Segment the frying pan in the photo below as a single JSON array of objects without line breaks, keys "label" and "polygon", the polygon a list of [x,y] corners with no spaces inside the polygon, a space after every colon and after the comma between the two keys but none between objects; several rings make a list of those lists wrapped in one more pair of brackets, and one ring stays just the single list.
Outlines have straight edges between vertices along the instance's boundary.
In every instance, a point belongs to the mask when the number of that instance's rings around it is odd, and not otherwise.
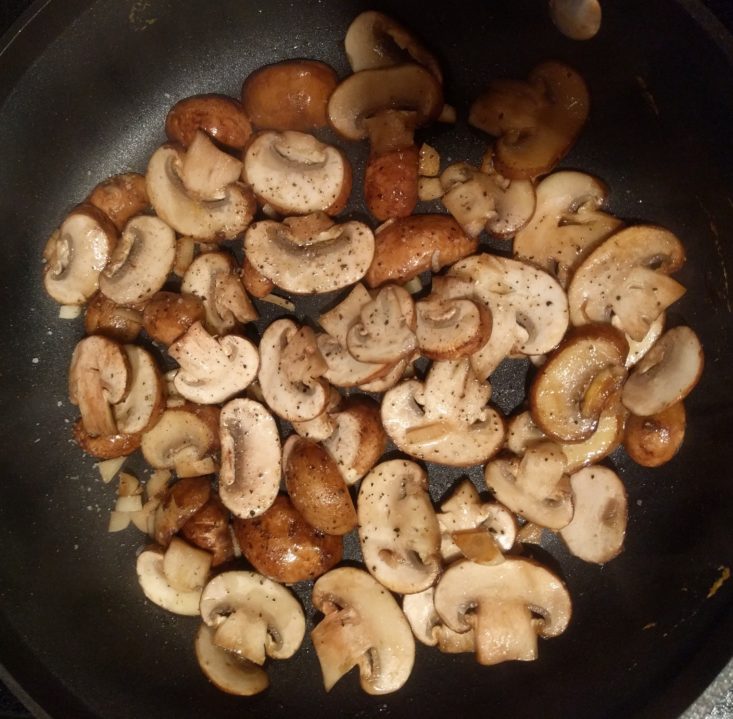
[{"label": "frying pan", "polygon": [[[38,716],[95,717],[293,716],[384,716],[645,717],[664,719],[681,714],[733,655],[733,581],[710,591],[733,556],[733,461],[732,321],[733,144],[729,135],[733,108],[733,42],[702,5],[690,0],[606,1],[602,31],[593,41],[578,44],[563,37],[552,27],[541,0],[465,0],[461,3],[251,0],[55,0],[34,5],[19,36],[7,36],[0,62],[0,225],[3,234],[0,287],[3,321],[0,504],[0,656],[4,674]],[[630,493],[630,517],[624,553],[605,567],[591,566],[569,556],[558,542],[546,538],[539,556],[564,576],[574,601],[574,618],[564,636],[541,644],[538,661],[481,668],[468,656],[446,656],[419,646],[414,673],[401,692],[380,698],[363,695],[353,672],[325,696],[314,652],[308,639],[294,660],[269,664],[270,690],[247,700],[218,693],[201,675],[191,647],[197,620],[170,616],[143,599],[135,578],[134,556],[141,543],[140,534],[105,532],[113,493],[69,438],[75,411],[67,401],[66,372],[71,349],[82,333],[80,322],[61,321],[42,289],[40,255],[46,238],[69,209],[97,182],[116,172],[143,169],[150,153],[163,139],[163,119],[171,103],[190,94],[217,91],[237,95],[242,79],[256,67],[288,57],[316,57],[332,64],[342,76],[349,70],[340,44],[349,21],[367,6],[382,9],[406,23],[437,52],[445,69],[447,98],[465,119],[468,104],[492,77],[523,77],[541,59],[556,58],[574,65],[587,78],[592,98],[591,120],[563,165],[601,176],[611,187],[610,211],[630,221],[646,220],[669,227],[685,242],[689,261],[679,276],[689,291],[670,314],[670,324],[688,323],[700,334],[708,357],[703,379],[687,402],[688,438],[674,462],[655,471],[636,467],[620,450],[610,458]],[[460,120],[456,127],[435,128],[424,136],[441,150],[444,161],[478,160],[487,140]],[[514,361],[497,372],[494,401],[507,413],[521,401],[526,366]],[[437,500],[459,474],[430,466],[433,498]],[[364,148],[350,148],[358,177],[363,166]],[[298,587],[308,616],[314,618],[306,587]],[[316,306],[304,303],[299,312],[311,314]]]}]

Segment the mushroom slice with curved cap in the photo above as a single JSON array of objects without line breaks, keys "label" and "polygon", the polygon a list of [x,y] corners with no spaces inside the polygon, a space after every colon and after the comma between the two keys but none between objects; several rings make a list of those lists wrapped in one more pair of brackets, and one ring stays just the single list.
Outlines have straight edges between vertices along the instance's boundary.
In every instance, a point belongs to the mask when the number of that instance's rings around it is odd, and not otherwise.
[{"label": "mushroom slice with curved cap", "polygon": [[[629,346],[629,351],[626,360],[626,366],[629,370],[642,359],[661,336],[664,331],[666,323],[666,313],[662,312],[650,325],[648,331],[643,339],[636,341],[627,334],[625,336]],[[619,330],[623,331],[617,316],[613,316],[610,323]]]},{"label": "mushroom slice with curved cap", "polygon": [[138,555],[136,568],[139,582],[146,597],[155,604],[173,613],[186,616],[197,616],[199,612],[199,603],[201,595],[201,588],[189,590],[182,590],[173,586],[169,581],[163,570],[164,558],[163,552],[157,549],[147,549]]},{"label": "mushroom slice with curved cap", "polygon": [[589,40],[597,34],[601,26],[602,12],[599,0],[549,0],[549,8],[551,19],[563,35],[575,40]]},{"label": "mushroom slice with curved cap", "polygon": [[565,287],[574,271],[587,255],[600,243],[621,227],[621,221],[600,209],[606,199],[608,192],[607,187],[599,180],[589,175],[573,171],[559,171],[548,176],[537,185],[536,192],[537,203],[533,214],[526,226],[518,231],[514,239],[513,253],[516,258],[532,263],[556,277]]},{"label": "mushroom slice with curved cap", "polygon": [[428,646],[437,646],[440,651],[446,653],[475,652],[475,638],[473,628],[461,633],[453,631],[443,623],[435,608],[434,599],[435,587],[430,587],[420,592],[403,596],[402,608],[416,638],[422,643]]},{"label": "mushroom slice with curved cap", "polygon": [[113,412],[118,430],[123,433],[134,434],[148,431],[157,421],[165,408],[165,386],[159,369],[152,355],[144,349],[135,345],[123,345],[127,358],[130,376],[129,388],[123,400],[113,405]]},{"label": "mushroom slice with curved cap", "polygon": [[174,385],[179,394],[190,401],[202,404],[217,404],[223,402],[247,388],[257,375],[259,364],[259,356],[256,346],[245,338],[231,335],[215,338],[208,334],[200,322],[195,322],[185,334],[169,347],[169,355],[181,366],[174,376]]},{"label": "mushroom slice with curved cap", "polygon": [[302,240],[296,237],[288,225],[270,220],[254,223],[247,231],[244,242],[244,250],[249,262],[264,276],[283,289],[298,294],[322,293],[340,289],[359,281],[366,273],[372,261],[374,250],[374,237],[370,228],[363,223],[354,221],[332,226],[317,232]]},{"label": "mushroom slice with curved cap", "polygon": [[218,575],[208,582],[201,595],[200,611],[202,619],[208,626],[216,628],[214,643],[244,659],[263,665],[266,656],[276,659],[290,658],[301,645],[305,632],[305,617],[299,602],[291,592],[279,584],[253,571],[229,571]]},{"label": "mushroom slice with curved cap", "polygon": [[615,314],[617,326],[635,340],[642,340],[657,317],[684,294],[685,288],[668,275],[681,268],[685,260],[684,249],[676,236],[667,230],[656,226],[639,225],[627,228],[615,233],[588,255],[575,272],[568,288],[568,298],[571,322],[577,326],[595,322],[609,322]]},{"label": "mushroom slice with curved cap", "polygon": [[194,141],[197,133],[203,130],[220,144],[237,150],[243,148],[252,134],[251,124],[241,104],[229,96],[218,94],[201,94],[180,99],[169,111],[165,121],[165,131],[168,138],[186,147]]},{"label": "mushroom slice with curved cap", "polygon": [[234,558],[234,548],[232,534],[229,522],[230,514],[216,494],[213,494],[205,504],[186,521],[180,529],[181,535],[194,545],[211,552],[213,568]]},{"label": "mushroom slice with curved cap", "polygon": [[257,320],[258,314],[242,285],[235,259],[230,254],[222,252],[208,252],[198,256],[185,272],[181,286],[181,292],[194,295],[202,299],[205,313],[204,325],[208,332],[221,335],[226,334],[235,328],[239,322],[244,323]]},{"label": "mushroom slice with curved cap", "polygon": [[684,439],[686,423],[686,414],[683,402],[679,401],[661,412],[645,417],[641,417],[631,414],[627,422],[623,442],[625,450],[633,461],[645,467],[655,467],[660,466],[671,460],[679,450]]},{"label": "mushroom slice with curved cap", "polygon": [[110,177],[97,185],[88,196],[87,201],[105,213],[119,231],[123,229],[129,219],[149,209],[149,201],[147,195],[145,177],[137,173],[125,173]]},{"label": "mushroom slice with curved cap", "polygon": [[195,648],[197,659],[204,674],[217,688],[229,694],[241,696],[252,696],[265,690],[269,685],[269,680],[265,671],[254,663],[241,659],[233,652],[226,651],[214,643],[215,630],[203,623],[196,634]]},{"label": "mushroom slice with curved cap", "polygon": [[540,526],[552,529],[559,529],[565,526],[572,520],[573,508],[568,477],[566,473],[566,459],[560,447],[552,442],[543,442],[528,448],[521,459],[496,459],[488,463],[485,469],[485,481],[487,486],[499,502],[526,519]]},{"label": "mushroom slice with curved cap", "polygon": [[380,12],[374,11],[365,11],[358,15],[349,26],[344,41],[345,51],[352,71],[356,73],[362,70],[392,66],[411,60],[427,68],[436,78],[438,82],[442,82],[442,75],[438,61],[433,54],[428,51],[410,31],[392,18]]},{"label": "mushroom slice with curved cap", "polygon": [[393,591],[405,594],[421,591],[434,583],[441,569],[440,552],[440,531],[428,490],[427,475],[421,467],[412,461],[397,459],[380,463],[370,471],[362,481],[357,502],[359,537],[365,565],[371,574],[384,586]]},{"label": "mushroom slice with curved cap", "polygon": [[100,272],[104,269],[117,242],[118,234],[113,222],[99,209],[91,205],[83,204],[73,210],[49,239],[44,250],[43,257],[45,263],[44,274],[44,287],[51,298],[63,305],[82,305],[97,292]]},{"label": "mushroom slice with curved cap", "polygon": [[424,383],[417,380],[404,381],[385,393],[382,403],[381,415],[384,429],[397,447],[411,456],[445,465],[468,466],[485,462],[499,450],[504,438],[503,422],[499,413],[487,405],[491,394],[491,386],[478,380],[466,359],[462,360],[433,362]]},{"label": "mushroom slice with curved cap", "polygon": [[101,292],[97,292],[89,301],[86,306],[84,318],[84,329],[87,335],[101,334],[119,342],[129,343],[136,341],[143,324],[143,315],[140,307],[120,305],[106,297]]},{"label": "mushroom slice with curved cap", "polygon": [[454,631],[463,632],[474,629],[477,661],[484,665],[492,665],[511,660],[530,661],[537,658],[537,635],[547,638],[559,635],[567,628],[571,614],[571,599],[563,583],[547,569],[526,559],[508,558],[504,562],[494,565],[481,565],[468,561],[462,561],[450,566],[438,583],[435,592],[435,607],[443,622]]},{"label": "mushroom slice with curved cap", "polygon": [[173,266],[176,247],[175,233],[171,227],[159,218],[141,215],[133,218],[127,224],[106,266],[99,277],[99,288],[104,295],[118,304],[132,304],[146,301],[162,288]]},{"label": "mushroom slice with curved cap", "polygon": [[219,476],[219,495],[225,506],[237,517],[255,517],[266,511],[274,502],[279,488],[281,475],[281,450],[279,434],[273,417],[262,404],[248,399],[234,399],[226,404],[220,414],[221,465]]},{"label": "mushroom slice with curved cap", "polygon": [[621,552],[627,525],[627,497],[625,487],[615,472],[599,465],[582,469],[571,476],[570,480],[573,496],[574,513],[572,521],[565,527],[560,530],[560,535],[572,553],[585,561],[602,564],[611,560]]},{"label": "mushroom slice with curved cap", "polygon": [[321,142],[310,134],[293,131],[266,131],[258,134],[248,147],[245,154],[243,176],[262,203],[266,203],[281,214],[305,214],[322,211],[330,215],[336,215],[346,206],[351,189],[351,168],[348,160],[341,150]]},{"label": "mushroom slice with curved cap", "polygon": [[147,189],[150,201],[158,216],[182,235],[189,236],[202,241],[215,242],[222,240],[233,239],[249,225],[256,210],[256,202],[251,190],[239,182],[228,184],[223,190],[222,197],[215,200],[203,200],[192,197],[184,185],[181,176],[187,153],[176,146],[164,145],[153,153],[149,161],[146,176]]},{"label": "mushroom slice with curved cap", "polygon": [[577,442],[587,439],[596,430],[601,413],[619,391],[626,378],[625,362],[628,346],[622,334],[608,325],[591,325],[573,331],[540,369],[529,390],[530,406],[534,422],[551,438],[565,442]]},{"label": "mushroom slice with curved cap", "polygon": [[161,497],[158,505],[155,510],[152,535],[157,543],[166,548],[173,537],[187,522],[193,516],[204,507],[211,497],[211,483],[207,477],[187,477],[179,480],[170,486]]},{"label": "mushroom slice with curved cap", "polygon": [[141,447],[144,458],[154,469],[174,469],[185,464],[198,461],[210,455],[217,442],[216,435],[206,420],[184,406],[184,407],[166,409],[154,427],[144,433]]},{"label": "mushroom slice with curved cap", "polygon": [[329,399],[328,383],[320,378],[327,369],[327,365],[319,349],[312,329],[306,326],[300,327],[291,320],[284,318],[271,323],[263,333],[260,343],[260,366],[258,377],[264,398],[268,405],[278,416],[290,421],[300,421],[312,419],[322,413]]},{"label": "mushroom slice with curved cap", "polygon": [[570,150],[586,121],[589,108],[589,94],[583,78],[569,66],[551,60],[534,67],[527,82],[503,79],[493,81],[487,90],[471,105],[468,123],[498,138],[495,145],[495,164],[502,175],[512,179],[530,179],[547,172]]},{"label": "mushroom slice with curved cap", "polygon": [[702,373],[704,362],[703,350],[697,335],[688,326],[678,326],[664,333],[633,369],[623,388],[622,399],[625,406],[636,415],[644,417],[660,413],[686,397],[696,385]]},{"label": "mushroom slice with curved cap", "polygon": [[339,391],[334,387],[330,387],[328,402],[322,413],[312,419],[299,422],[297,421],[291,423],[295,431],[299,436],[317,441],[321,441],[325,440],[332,435],[336,428],[336,423],[333,417],[333,413],[336,412],[342,401],[342,397]]},{"label": "mushroom slice with curved cap", "polygon": [[180,177],[183,184],[190,197],[204,201],[214,201],[223,199],[226,195],[227,186],[237,181],[241,175],[242,167],[242,162],[219,149],[211,140],[207,134],[199,130],[195,134],[193,139],[186,151],[180,170]]},{"label": "mushroom slice with curved cap", "polygon": [[112,406],[123,400],[128,390],[130,379],[130,371],[128,358],[120,345],[105,337],[92,335],[81,340],[76,346],[72,355],[69,372],[69,401],[79,407],[83,426],[86,433],[92,437],[115,435],[119,433]]},{"label": "mushroom slice with curved cap", "polygon": [[355,666],[359,668],[361,688],[370,695],[381,695],[397,691],[407,681],[414,665],[415,643],[409,624],[393,596],[365,571],[350,567],[341,567],[328,572],[314,583],[312,598],[313,606],[324,613],[324,618],[312,631],[312,639],[321,667],[325,688],[328,692],[342,676]]}]

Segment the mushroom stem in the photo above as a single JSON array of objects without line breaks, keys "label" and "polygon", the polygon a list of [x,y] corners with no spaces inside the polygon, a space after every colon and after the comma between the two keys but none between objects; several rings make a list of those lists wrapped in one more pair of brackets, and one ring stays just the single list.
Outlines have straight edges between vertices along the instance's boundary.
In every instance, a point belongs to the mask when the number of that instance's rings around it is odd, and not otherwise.
[{"label": "mushroom stem", "polygon": [[476,658],[481,665],[492,665],[511,660],[531,661],[537,658],[537,635],[533,625],[531,612],[523,603],[510,603],[499,602],[479,606],[476,612],[474,621],[476,641]]}]

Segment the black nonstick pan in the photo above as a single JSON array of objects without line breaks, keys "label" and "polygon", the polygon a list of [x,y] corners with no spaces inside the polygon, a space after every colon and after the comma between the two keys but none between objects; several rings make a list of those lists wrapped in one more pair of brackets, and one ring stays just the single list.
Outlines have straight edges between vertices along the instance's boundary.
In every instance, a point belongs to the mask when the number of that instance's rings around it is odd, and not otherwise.
[{"label": "black nonstick pan", "polygon": [[[599,36],[588,42],[570,41],[553,28],[542,0],[464,0],[460,3],[251,0],[53,0],[35,4],[0,46],[0,306],[2,310],[0,429],[0,661],[3,673],[39,717],[291,717],[503,716],[594,719],[669,718],[683,713],[733,656],[733,582],[722,581],[733,562],[733,298],[733,140],[733,41],[701,3],[690,0],[608,0]],[[552,58],[572,64],[588,80],[592,102],[591,117],[578,143],[561,164],[597,175],[611,186],[610,211],[629,221],[648,221],[668,227],[683,240],[689,260],[678,277],[689,290],[670,315],[670,324],[690,324],[703,340],[707,362],[702,380],[687,402],[688,426],[684,448],[670,464],[652,471],[637,467],[620,450],[609,459],[627,487],[631,512],[624,553],[606,566],[589,565],[570,556],[558,541],[545,540],[542,556],[564,576],[575,604],[569,631],[557,639],[541,642],[539,660],[481,669],[470,656],[447,656],[419,647],[415,669],[405,688],[393,695],[373,698],[362,693],[353,673],[325,695],[314,651],[308,639],[293,660],[269,664],[270,689],[248,700],[221,694],[200,674],[192,648],[197,621],[168,615],[145,600],[136,581],[134,557],[143,540],[134,530],[109,535],[106,522],[115,497],[70,438],[76,411],[68,402],[66,380],[70,352],[82,333],[81,321],[59,321],[57,306],[44,294],[40,278],[42,245],[67,211],[104,177],[127,170],[144,170],[148,156],[164,140],[163,119],[174,101],[195,93],[222,92],[238,96],[242,79],[259,66],[285,58],[310,57],[327,61],[343,76],[349,71],[341,42],[355,14],[372,6],[390,13],[414,30],[437,53],[445,70],[447,99],[458,109],[459,123],[425,134],[447,160],[479,160],[487,139],[465,125],[467,106],[492,77],[524,77],[537,62]],[[507,413],[522,399],[525,365],[503,367],[495,380],[495,402]],[[457,474],[430,467],[433,497],[439,498]],[[359,177],[365,152],[350,150]],[[312,314],[315,306],[303,303],[298,311]],[[314,618],[303,586],[307,616]]]}]

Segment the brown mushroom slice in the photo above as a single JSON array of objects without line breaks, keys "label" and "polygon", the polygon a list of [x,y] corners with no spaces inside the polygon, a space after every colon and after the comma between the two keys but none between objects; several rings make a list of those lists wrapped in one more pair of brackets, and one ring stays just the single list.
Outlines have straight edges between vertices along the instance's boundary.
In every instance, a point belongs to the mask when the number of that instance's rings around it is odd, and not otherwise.
[{"label": "brown mushroom slice", "polygon": [[386,449],[387,436],[381,424],[379,403],[367,396],[353,395],[347,397],[337,411],[331,415],[336,428],[329,437],[323,440],[323,446],[331,454],[347,484],[353,485],[360,479],[374,466]]},{"label": "brown mushroom slice", "polygon": [[174,377],[174,385],[179,394],[190,401],[200,404],[218,404],[245,390],[256,377],[259,366],[259,356],[256,346],[245,338],[231,335],[215,338],[208,334],[200,322],[195,322],[185,334],[169,347],[169,354],[180,366]]},{"label": "brown mushroom slice", "polygon": [[459,633],[474,629],[477,661],[484,665],[492,665],[511,660],[530,661],[537,658],[537,636],[548,638],[558,636],[567,628],[571,614],[571,600],[567,590],[559,578],[545,568],[526,559],[508,558],[504,562],[494,565],[481,565],[468,561],[462,561],[450,566],[438,583],[435,592],[435,607],[443,622],[451,629]]},{"label": "brown mushroom slice", "polygon": [[386,67],[403,63],[408,59],[426,67],[436,78],[438,82],[442,82],[442,75],[438,61],[433,54],[428,51],[410,31],[392,18],[378,11],[366,11],[361,13],[351,22],[344,40],[344,47],[350,65],[353,72],[369,69]]},{"label": "brown mushroom slice", "polygon": [[198,461],[210,455],[217,442],[216,434],[204,418],[198,416],[187,407],[167,408],[154,427],[144,434],[141,447],[144,458],[154,469],[175,469],[179,466]]},{"label": "brown mushroom slice", "polygon": [[631,414],[627,422],[623,441],[624,447],[628,455],[638,464],[645,467],[657,467],[669,462],[678,452],[684,439],[686,424],[686,415],[683,402],[679,401],[658,413],[643,417]]},{"label": "brown mushroom slice", "polygon": [[321,378],[328,367],[318,347],[313,331],[308,326],[300,327],[291,320],[284,318],[271,323],[263,333],[260,343],[260,365],[258,377],[263,395],[268,405],[278,416],[290,421],[300,421],[312,419],[322,413],[329,399],[328,383]]},{"label": "brown mushroom slice", "polygon": [[187,522],[193,516],[206,505],[211,496],[211,483],[207,477],[186,477],[179,480],[168,488],[162,496],[155,510],[153,522],[153,537],[158,544],[164,547],[168,546],[172,538]]},{"label": "brown mushroom slice", "polygon": [[270,220],[254,223],[247,231],[244,242],[245,255],[254,268],[277,286],[296,294],[310,294],[327,292],[344,288],[362,279],[371,264],[374,252],[374,237],[370,228],[363,223],[354,221],[332,226],[309,236],[304,240],[297,238],[288,225]]},{"label": "brown mushroom slice", "polygon": [[574,271],[588,254],[622,225],[621,221],[600,209],[607,199],[608,189],[599,179],[586,174],[573,171],[558,171],[546,177],[537,185],[536,192],[537,203],[532,217],[525,227],[518,231],[514,239],[513,253],[516,258],[529,262],[552,274],[566,287]]},{"label": "brown mushroom slice", "polygon": [[124,399],[113,406],[113,413],[118,430],[122,433],[131,434],[141,433],[150,429],[157,421],[165,408],[165,389],[160,371],[152,355],[141,347],[127,344],[123,346],[128,362],[130,378],[128,390]]},{"label": "brown mushroom slice", "polygon": [[434,583],[441,569],[440,550],[440,530],[428,491],[427,473],[413,461],[397,459],[380,463],[370,471],[362,481],[357,502],[359,537],[364,563],[371,574],[384,586],[392,591],[407,594],[421,591]]},{"label": "brown mushroom slice", "polygon": [[78,406],[85,432],[93,437],[119,434],[112,406],[124,398],[129,387],[130,379],[130,370],[127,356],[120,345],[110,339],[100,336],[90,336],[81,340],[76,346],[72,355],[69,372],[69,399],[72,404]]},{"label": "brown mushroom slice", "polygon": [[217,94],[203,94],[187,97],[179,101],[169,110],[165,123],[165,132],[169,139],[187,147],[194,141],[197,133],[202,130],[222,145],[239,150],[245,146],[252,132],[251,124],[240,103],[228,96]]},{"label": "brown mushroom slice", "polygon": [[216,567],[234,558],[234,550],[229,521],[229,513],[217,495],[213,494],[202,507],[185,522],[180,529],[181,535],[194,545],[210,552],[212,556],[212,567]]},{"label": "brown mushroom slice", "polygon": [[92,436],[85,429],[80,417],[73,425],[73,435],[74,439],[84,452],[96,458],[105,460],[118,458],[130,455],[141,446],[142,436],[138,434],[133,435],[121,433],[110,435],[100,435]]},{"label": "brown mushroom slice", "polygon": [[212,555],[207,551],[193,546],[179,537],[173,537],[165,552],[163,559],[163,572],[170,585],[175,589],[186,592],[191,591],[201,591],[208,580],[212,562]]},{"label": "brown mushroom slice", "polygon": [[145,305],[142,317],[143,326],[148,335],[154,340],[168,346],[177,340],[196,322],[204,319],[205,315],[204,304],[200,297],[192,294],[162,291],[155,294]]},{"label": "brown mushroom slice", "polygon": [[499,502],[526,519],[540,526],[552,529],[559,529],[565,526],[572,520],[573,508],[568,477],[566,470],[567,462],[561,448],[553,442],[543,442],[528,448],[522,458],[496,459],[486,465],[484,473],[486,485]]},{"label": "brown mushroom slice", "polygon": [[527,82],[511,80],[494,80],[483,94],[471,105],[468,123],[498,138],[495,145],[495,164],[502,175],[512,179],[530,179],[547,172],[569,151],[586,122],[589,106],[588,90],[582,77],[569,66],[555,61],[548,61],[540,64],[531,71]]},{"label": "brown mushroom slice", "polygon": [[570,480],[573,496],[574,513],[572,521],[565,527],[560,530],[560,535],[572,553],[584,561],[602,564],[616,557],[622,550],[627,524],[627,495],[623,484],[615,472],[599,465],[582,469],[571,476]]},{"label": "brown mushroom slice", "polygon": [[266,511],[274,502],[280,485],[281,471],[280,457],[281,453],[280,439],[274,418],[262,404],[248,399],[233,399],[226,404],[220,414],[221,467],[219,475],[219,496],[226,507],[237,517],[255,517]]},{"label": "brown mushroom slice", "polygon": [[602,12],[599,0],[549,0],[549,9],[551,18],[553,22],[563,35],[575,40],[589,40],[597,34],[601,26]]},{"label": "brown mushroom slice", "polygon": [[136,215],[143,213],[149,206],[146,187],[145,177],[137,173],[125,173],[110,177],[97,185],[86,200],[107,215],[120,232],[130,219]]},{"label": "brown mushroom slice", "polygon": [[473,628],[461,633],[455,632],[443,623],[435,608],[434,599],[435,587],[430,587],[420,592],[403,596],[402,608],[416,638],[422,643],[428,646],[437,646],[440,651],[446,653],[475,652],[475,638]]},{"label": "brown mushroom slice", "polygon": [[634,414],[642,417],[657,414],[683,399],[690,393],[700,379],[704,363],[704,354],[699,339],[691,328],[684,326],[679,326],[667,331],[635,366],[623,388],[622,397],[623,404]]},{"label": "brown mushroom slice", "polygon": [[216,645],[214,641],[215,630],[203,623],[197,632],[195,644],[196,655],[200,666],[206,677],[219,689],[229,694],[240,696],[253,696],[265,690],[269,685],[269,680],[265,671],[259,666],[251,662],[241,659],[233,652],[227,651]]},{"label": "brown mushroom slice", "polygon": [[214,200],[201,200],[191,196],[181,181],[181,172],[186,156],[184,151],[172,145],[164,145],[153,153],[149,161],[146,175],[147,189],[150,201],[158,216],[179,233],[202,241],[215,242],[234,238],[248,226],[256,210],[256,202],[251,190],[238,182],[227,185],[222,198]]},{"label": "brown mushroom slice", "polygon": [[345,206],[351,190],[351,168],[348,160],[341,150],[321,142],[310,134],[293,131],[266,131],[258,134],[249,145],[245,154],[243,176],[262,203],[266,203],[282,214],[305,214],[322,211],[330,215],[337,215]]},{"label": "brown mushroom slice", "polygon": [[424,383],[417,380],[406,380],[386,392],[383,398],[381,413],[384,429],[398,448],[416,458],[452,466],[469,466],[485,462],[499,450],[504,438],[503,422],[499,413],[487,405],[491,392],[489,385],[480,381],[471,369],[468,360],[433,362]]},{"label": "brown mushroom slice", "polygon": [[137,339],[143,323],[143,317],[140,308],[117,304],[98,291],[87,304],[84,319],[84,327],[86,334],[100,334],[119,342],[128,343],[133,342]]},{"label": "brown mushroom slice", "polygon": [[207,134],[199,130],[188,147],[180,167],[180,178],[190,197],[205,201],[222,200],[226,195],[227,186],[237,181],[242,173],[242,162],[219,149],[211,140]]},{"label": "brown mushroom slice", "polygon": [[321,668],[326,691],[330,691],[339,679],[354,667],[358,665],[361,688],[370,695],[382,695],[396,691],[405,684],[414,666],[415,644],[408,622],[392,595],[365,571],[351,567],[342,567],[329,572],[317,580],[313,588],[312,602],[314,607],[326,615],[312,631],[312,640]]},{"label": "brown mushroom slice", "polygon": [[174,230],[159,218],[141,215],[130,220],[125,227],[119,240],[99,278],[100,291],[117,304],[131,304],[145,302],[161,289],[172,269],[176,246],[176,239]]},{"label": "brown mushroom slice", "polygon": [[685,261],[684,249],[675,235],[662,228],[638,224],[615,233],[588,255],[576,271],[567,290],[571,322],[577,326],[595,322],[609,322],[614,314],[617,318],[619,327],[635,340],[643,339],[655,319],[685,293],[685,288],[667,275],[679,270]]},{"label": "brown mushroom slice", "polygon": [[44,287],[51,298],[63,305],[82,305],[97,291],[100,273],[105,267],[117,241],[118,233],[112,221],[100,210],[94,206],[85,204],[77,207],[66,217],[59,228],[50,237],[44,250]]},{"label": "brown mushroom slice", "polygon": [[144,594],[150,601],[172,613],[187,616],[197,616],[199,612],[199,602],[201,594],[201,588],[184,591],[175,587],[170,583],[163,570],[164,555],[162,551],[155,549],[149,549],[140,553],[137,558],[136,568],[139,582]]},{"label": "brown mushroom slice", "polygon": [[576,442],[588,439],[596,429],[601,412],[611,401],[626,379],[625,362],[628,346],[623,336],[608,325],[593,325],[573,331],[541,368],[532,383],[529,393],[532,416],[535,423],[551,438],[565,442]]}]

